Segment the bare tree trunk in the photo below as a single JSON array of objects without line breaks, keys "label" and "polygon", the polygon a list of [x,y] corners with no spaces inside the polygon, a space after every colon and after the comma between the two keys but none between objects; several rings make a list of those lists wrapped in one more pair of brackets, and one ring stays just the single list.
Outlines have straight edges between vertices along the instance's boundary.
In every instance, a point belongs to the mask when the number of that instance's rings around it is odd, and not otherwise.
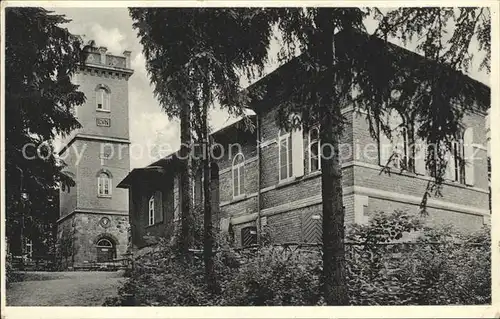
[{"label": "bare tree trunk", "polygon": [[188,258],[189,254],[189,250],[192,246],[194,241],[194,236],[193,232],[194,222],[191,206],[190,177],[190,172],[191,158],[190,154],[191,148],[191,123],[190,108],[189,104],[185,104],[180,111],[180,134],[181,139],[180,154],[181,160],[179,174],[180,174],[179,191],[181,218],[181,230],[179,238],[179,248],[182,255]]},{"label": "bare tree trunk", "polygon": [[326,71],[323,77],[323,82],[320,89],[324,91],[321,98],[322,122],[320,128],[321,145],[322,193],[323,225],[322,237],[323,245],[323,284],[325,302],[329,305],[348,305],[348,299],[346,281],[344,235],[344,211],[343,204],[342,171],[339,155],[339,145],[341,130],[341,106],[336,98],[336,83],[334,67],[334,38],[333,9],[320,9],[319,19],[322,23],[319,39],[321,44],[317,53],[318,61],[321,65],[326,66]]}]

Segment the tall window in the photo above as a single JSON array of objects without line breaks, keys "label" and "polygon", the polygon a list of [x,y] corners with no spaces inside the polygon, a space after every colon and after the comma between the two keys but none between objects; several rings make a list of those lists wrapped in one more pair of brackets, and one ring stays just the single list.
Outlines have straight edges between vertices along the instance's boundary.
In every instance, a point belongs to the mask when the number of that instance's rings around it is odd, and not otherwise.
[{"label": "tall window", "polygon": [[455,141],[452,144],[452,151],[451,149],[452,156],[451,156],[448,170],[451,171],[450,178],[451,180],[456,181],[460,183],[465,183],[464,174],[464,168],[459,159],[460,158],[464,158],[464,151],[463,144]]},{"label": "tall window", "polygon": [[194,176],[192,176],[191,181],[191,200],[193,207],[198,207],[196,206],[202,205],[203,199],[203,180],[204,182],[203,169],[199,168],[194,171]]},{"label": "tall window", "polygon": [[155,216],[155,200],[154,195],[150,197],[148,205],[148,225],[152,225],[154,224]]},{"label": "tall window", "polygon": [[399,169],[408,169],[408,157],[409,153],[408,136],[408,131],[402,116],[397,111],[393,109],[388,116],[387,120],[388,126],[391,132],[391,140],[381,128],[379,137],[380,141],[380,148],[379,152],[380,156],[380,165],[392,167]]},{"label": "tall window", "polygon": [[106,88],[102,87],[100,87],[96,92],[96,98],[97,104],[96,106],[97,110],[108,111],[110,110],[110,93]]},{"label": "tall window", "polygon": [[279,138],[279,181],[285,180],[291,177],[293,172],[292,169],[292,148],[291,133],[281,130],[280,129]]},{"label": "tall window", "polygon": [[245,194],[244,175],[244,158],[243,154],[239,153],[234,157],[232,167],[233,189],[233,197],[237,197],[242,195]]},{"label": "tall window", "polygon": [[[450,180],[458,182],[462,184],[473,185],[474,183],[474,152],[472,134],[472,128],[468,128],[460,135],[464,138],[458,141],[453,141],[451,151],[448,152],[446,157],[447,165],[444,178]],[[464,162],[460,161],[461,157]]]},{"label": "tall window", "polygon": [[112,182],[111,177],[108,173],[104,172],[101,172],[98,177],[98,195],[101,196],[111,196]]},{"label": "tall window", "polygon": [[25,247],[25,253],[27,257],[27,258],[31,259],[33,256],[33,244],[31,239],[27,238],[26,240]]},{"label": "tall window", "polygon": [[309,131],[309,171],[312,172],[319,170],[321,166],[320,159],[320,149],[319,134],[319,130],[316,126]]}]

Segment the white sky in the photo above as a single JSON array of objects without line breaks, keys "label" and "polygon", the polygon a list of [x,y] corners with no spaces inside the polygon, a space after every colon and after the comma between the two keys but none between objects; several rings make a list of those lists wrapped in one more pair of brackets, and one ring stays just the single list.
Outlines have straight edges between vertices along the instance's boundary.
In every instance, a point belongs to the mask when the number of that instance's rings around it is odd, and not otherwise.
[{"label": "white sky", "polygon": [[[94,39],[97,46],[106,46],[111,53],[121,55],[124,50],[132,50],[131,65],[135,72],[129,80],[129,98],[130,136],[132,144],[167,143],[174,149],[179,145],[179,127],[177,121],[169,121],[167,117],[162,110],[158,102],[153,95],[153,88],[150,84],[146,73],[145,62],[141,46],[135,32],[132,28],[132,20],[129,16],[127,8],[65,8],[59,7],[52,10],[59,14],[63,14],[72,20],[67,26],[72,33],[84,35],[86,39]],[[228,124],[233,121],[226,112],[219,110],[214,110],[211,115],[211,122],[214,129]],[[477,70],[477,64],[471,68],[470,76],[484,83],[489,84],[489,76],[486,72]],[[149,164],[154,160],[147,155],[141,158],[131,157],[131,168],[141,167]],[[266,69],[267,73],[278,67],[273,60]],[[366,24],[368,31],[373,31],[374,27],[373,21],[368,20]],[[278,46],[276,42],[271,48],[272,52],[277,52]],[[413,49],[415,45],[409,45],[407,49]]]}]

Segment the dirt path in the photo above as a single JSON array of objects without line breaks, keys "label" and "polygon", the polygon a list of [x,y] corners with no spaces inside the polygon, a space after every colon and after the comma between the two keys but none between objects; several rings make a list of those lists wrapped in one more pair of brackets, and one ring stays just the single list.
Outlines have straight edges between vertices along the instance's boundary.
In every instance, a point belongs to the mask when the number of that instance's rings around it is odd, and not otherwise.
[{"label": "dirt path", "polygon": [[25,274],[25,281],[13,283],[6,289],[6,302],[7,306],[101,306],[104,301],[107,297],[115,296],[120,283],[124,280],[121,272],[29,272]]}]

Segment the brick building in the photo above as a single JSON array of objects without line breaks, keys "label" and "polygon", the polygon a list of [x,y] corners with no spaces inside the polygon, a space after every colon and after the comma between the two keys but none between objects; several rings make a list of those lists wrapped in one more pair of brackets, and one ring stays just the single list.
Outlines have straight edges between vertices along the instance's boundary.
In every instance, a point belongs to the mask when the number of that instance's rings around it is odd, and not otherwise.
[{"label": "brick building", "polygon": [[[214,141],[224,146],[224,154],[212,164],[212,172],[215,225],[222,231],[232,234],[238,246],[255,243],[259,224],[268,226],[273,242],[316,242],[321,239],[321,171],[318,159],[318,129],[286,131],[279,130],[276,121],[276,114],[282,98],[276,92],[289,92],[293,86],[291,74],[297,71],[298,66],[291,61],[256,83],[252,87],[264,86],[266,93],[262,99],[252,104],[251,109],[256,113],[251,117],[256,125],[256,130],[250,133],[240,121],[212,134]],[[383,132],[376,140],[370,135],[365,114],[354,111],[353,107],[348,106],[341,110],[346,120],[344,132],[341,138],[341,154],[343,173],[343,198],[347,224],[354,222],[365,223],[375,211],[389,212],[398,209],[417,214],[428,182],[431,178],[425,167],[423,156],[416,158],[413,170],[402,169],[406,160],[407,141],[402,134],[409,134],[406,129],[391,143]],[[433,225],[451,223],[463,230],[476,230],[489,223],[490,213],[488,206],[487,134],[485,126],[485,114],[477,110],[464,116],[463,149],[459,149],[468,157],[474,152],[473,160],[462,167],[453,159],[448,166],[441,197],[432,197],[427,204],[429,214],[426,221]],[[118,186],[129,189],[132,244],[139,248],[154,243],[150,239],[156,236],[170,236],[179,217],[179,192],[176,165],[179,161],[175,153],[144,168],[134,170]],[[201,201],[201,178],[195,176],[193,183],[194,203]],[[389,165],[393,167],[391,175],[380,172],[393,153],[397,154]],[[394,128],[403,121],[401,114],[393,113],[391,117]],[[489,91],[483,84],[464,76],[464,81]],[[241,146],[238,151],[232,149],[236,144]]]},{"label": "brick building", "polygon": [[77,267],[96,262],[107,262],[119,258],[126,252],[128,245],[128,195],[125,190],[117,188],[116,184],[128,174],[130,169],[129,150],[128,81],[133,72],[130,66],[130,51],[125,51],[122,56],[115,56],[108,53],[104,46],[89,52],[85,67],[80,68],[74,78],[74,82],[80,86],[79,90],[85,94],[87,101],[76,109],[76,117],[83,126],[64,139],[62,148],[59,154],[67,165],[66,171],[73,176],[77,186],[68,189],[60,189],[60,217],[58,221],[58,255],[63,267]]}]

